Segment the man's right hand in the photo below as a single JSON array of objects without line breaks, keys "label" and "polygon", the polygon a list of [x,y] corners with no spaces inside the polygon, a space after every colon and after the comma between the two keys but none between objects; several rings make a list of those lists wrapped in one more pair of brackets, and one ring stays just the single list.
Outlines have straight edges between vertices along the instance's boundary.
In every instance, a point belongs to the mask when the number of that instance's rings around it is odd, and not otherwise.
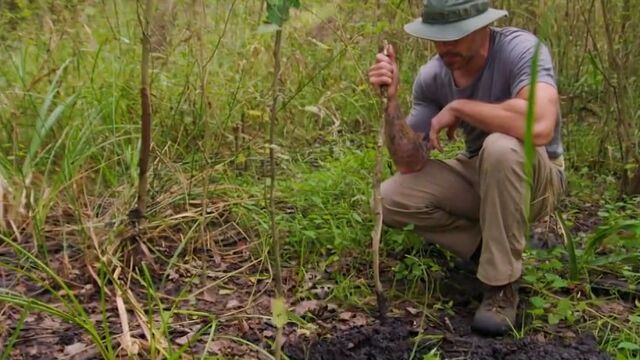
[{"label": "man's right hand", "polygon": [[395,99],[397,95],[399,82],[399,76],[398,67],[395,60],[395,52],[392,46],[388,44],[387,49],[387,56],[383,53],[378,53],[376,56],[376,63],[370,67],[368,73],[369,81],[374,87],[379,88],[384,85],[388,86],[387,94],[389,99]]}]

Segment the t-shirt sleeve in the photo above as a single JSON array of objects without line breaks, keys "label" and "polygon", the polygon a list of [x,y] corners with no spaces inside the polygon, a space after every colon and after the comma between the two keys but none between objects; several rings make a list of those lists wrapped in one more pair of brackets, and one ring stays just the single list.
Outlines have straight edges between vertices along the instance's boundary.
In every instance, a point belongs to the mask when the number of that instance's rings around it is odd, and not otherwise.
[{"label": "t-shirt sleeve", "polygon": [[430,97],[425,82],[426,82],[425,77],[429,77],[425,69],[422,69],[414,81],[412,93],[412,106],[406,121],[411,128],[416,132],[423,133],[426,139],[428,136],[432,119],[441,110],[434,99]]},{"label": "t-shirt sleeve", "polygon": [[[511,77],[510,75],[511,96],[514,97],[525,87],[530,85],[531,79],[531,66],[535,50],[536,42],[538,41],[536,37],[533,36],[529,37],[521,37],[513,40],[516,42],[510,55],[511,63]],[[541,42],[538,60],[538,67],[537,82],[542,82],[557,87],[552,58],[548,48]]]}]

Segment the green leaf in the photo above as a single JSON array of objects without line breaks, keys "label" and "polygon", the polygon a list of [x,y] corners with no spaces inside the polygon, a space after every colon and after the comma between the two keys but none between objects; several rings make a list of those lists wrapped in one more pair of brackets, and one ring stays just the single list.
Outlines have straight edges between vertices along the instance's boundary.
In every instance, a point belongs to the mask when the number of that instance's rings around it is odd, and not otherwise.
[{"label": "green leaf", "polygon": [[287,315],[287,306],[283,297],[273,298],[271,303],[273,323],[279,328],[282,328],[286,324],[288,316]]},{"label": "green leaf", "polygon": [[567,287],[567,282],[561,278],[557,277],[552,283],[551,286],[556,289],[563,288]]},{"label": "green leaf", "polygon": [[543,308],[546,303],[545,299],[541,298],[543,297],[536,296],[531,298],[530,297],[530,302],[537,308]]},{"label": "green leaf", "polygon": [[540,308],[537,308],[529,310],[529,313],[534,316],[540,316],[544,314],[544,310]]},{"label": "green leaf", "polygon": [[567,287],[567,282],[559,276],[555,274],[546,273],[545,276],[546,279],[551,282],[550,286],[555,289]]},{"label": "green leaf", "polygon": [[554,325],[558,324],[561,319],[560,315],[554,314],[553,313],[548,315],[548,321],[550,325]]},{"label": "green leaf", "polygon": [[352,216],[357,222],[362,223],[363,223],[363,221],[361,217],[356,213],[354,213],[356,212],[352,213]]},{"label": "green leaf", "polygon": [[267,22],[281,27],[289,18],[289,12],[290,8],[300,8],[300,0],[267,0]]},{"label": "green leaf", "polygon": [[617,353],[616,356],[616,360],[628,360],[628,358],[624,355],[621,353]]},{"label": "green leaf", "polygon": [[567,299],[563,299],[558,302],[557,306],[557,310],[558,314],[560,314],[564,316],[566,316],[571,313],[572,303]]},{"label": "green leaf", "polygon": [[619,343],[617,348],[619,349],[632,350],[630,351],[640,350],[640,345],[633,343],[624,341]]},{"label": "green leaf", "polygon": [[308,230],[303,230],[302,233],[307,237],[311,239],[316,239],[317,237],[317,236],[316,232]]}]

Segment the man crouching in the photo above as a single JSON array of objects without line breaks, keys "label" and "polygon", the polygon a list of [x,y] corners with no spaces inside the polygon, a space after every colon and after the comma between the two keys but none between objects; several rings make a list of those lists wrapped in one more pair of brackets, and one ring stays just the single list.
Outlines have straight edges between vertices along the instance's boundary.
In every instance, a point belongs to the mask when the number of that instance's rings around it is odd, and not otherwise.
[{"label": "man crouching", "polygon": [[[531,66],[538,39],[527,31],[511,27],[497,28],[489,24],[507,15],[506,11],[491,8],[487,0],[425,0],[422,17],[404,27],[407,34],[433,42],[438,53],[422,66],[413,84],[411,109],[407,117],[402,115],[398,99],[399,74],[393,48],[387,49],[387,55],[377,54],[375,63],[369,70],[369,82],[376,87],[388,86],[386,145],[399,173],[382,183],[383,219],[386,226],[401,227],[410,224],[428,241],[440,245],[462,258],[472,260],[477,266],[477,277],[486,287],[482,302],[474,316],[472,330],[490,335],[503,335],[515,325],[518,300],[518,282],[521,276],[528,213],[531,221],[549,214],[561,193],[564,175],[563,150],[560,134],[559,99],[551,55],[545,46],[541,44],[538,61],[537,83],[531,85]],[[524,170],[525,157],[523,145],[528,94],[532,86],[536,87],[535,113],[533,136],[536,153],[530,202],[525,200],[528,185]],[[463,129],[466,150],[455,158],[444,161],[430,159],[423,153],[429,149],[441,150],[440,133],[445,129],[451,138],[457,128]],[[427,147],[419,144],[423,139]]]}]

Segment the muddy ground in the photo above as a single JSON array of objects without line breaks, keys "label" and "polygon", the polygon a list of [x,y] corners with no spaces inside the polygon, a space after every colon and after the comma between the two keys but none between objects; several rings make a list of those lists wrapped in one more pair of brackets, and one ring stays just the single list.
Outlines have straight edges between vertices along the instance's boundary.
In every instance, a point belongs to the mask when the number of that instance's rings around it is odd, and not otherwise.
[{"label": "muddy ground", "polygon": [[455,332],[436,326],[428,326],[421,336],[433,335],[433,340],[410,341],[418,335],[418,330],[413,327],[410,321],[393,320],[373,325],[347,329],[332,336],[306,343],[302,342],[288,343],[285,347],[285,352],[291,359],[298,360],[308,359],[313,360],[345,359],[362,360],[386,360],[421,359],[437,346],[440,358],[449,359],[568,359],[611,359],[610,356],[599,351],[597,341],[593,336],[584,334],[567,337],[547,336],[541,333],[517,339],[512,337],[496,339],[480,337],[469,332],[466,323],[469,319],[462,317],[454,317],[450,322],[459,326]]},{"label": "muddy ground", "polygon": [[[349,306],[327,299],[327,290],[336,285],[330,271],[319,273],[309,270],[302,281],[293,266],[284,275],[292,317],[285,330],[286,340],[283,351],[292,359],[420,359],[436,347],[442,359],[608,359],[612,357],[599,351],[597,341],[593,336],[562,325],[527,331],[524,337],[484,338],[471,332],[469,324],[480,298],[479,283],[468,271],[453,266],[437,283],[437,292],[427,304],[392,298],[388,320],[382,324],[373,312],[375,308],[375,296],[362,300],[361,306]],[[162,265],[151,266],[153,281],[166,307],[174,306],[178,309],[195,310],[216,316],[215,336],[210,340],[208,330],[197,336],[198,331],[211,324],[210,319],[179,314],[173,314],[169,337],[177,347],[187,344],[187,355],[197,356],[205,352],[231,359],[266,359],[258,348],[270,352],[276,329],[269,320],[272,289],[266,264],[252,256],[252,244],[238,228],[228,227],[217,232],[216,253],[194,259],[190,264],[176,264],[166,275]],[[16,307],[0,303],[0,350],[5,347],[22,315],[26,316],[23,327],[8,359],[54,359],[83,360],[100,358],[87,334],[78,327],[46,314],[34,311],[24,314]],[[50,263],[54,271],[65,276],[70,286],[100,331],[104,330],[98,286],[94,276],[96,272],[80,248],[69,246],[65,257],[61,246],[51,246],[49,253]],[[3,267],[0,271],[0,287],[7,288],[63,309],[57,299],[30,280]],[[106,305],[106,322],[119,350],[118,336],[122,331],[122,324],[112,297],[115,288],[109,284]],[[132,337],[140,346],[139,358],[147,358],[148,344],[134,313],[129,310],[128,314]],[[176,251],[175,242],[160,238],[152,245],[169,259]],[[148,294],[138,283],[131,282],[132,293],[141,304],[146,304]],[[18,260],[6,245],[0,245],[2,255],[18,264]],[[331,271],[353,272],[351,262]],[[433,308],[442,301],[452,301],[448,307]],[[198,275],[201,268],[208,269],[206,278]],[[195,249],[195,253],[206,253],[205,249]],[[623,312],[627,304],[620,304],[619,310]],[[392,287],[390,280],[385,286]]]},{"label": "muddy ground", "polygon": [[[441,359],[595,359],[613,359],[599,349],[597,340],[591,333],[579,333],[567,325],[549,326],[544,329],[526,330],[525,337],[514,334],[499,338],[484,337],[471,331],[470,326],[474,311],[481,300],[480,282],[465,268],[454,267],[449,270],[438,286],[436,299],[453,302],[451,308],[423,318],[420,310],[397,301],[390,311],[392,315],[382,319],[368,315],[358,326],[345,327],[340,325],[345,316],[339,315],[337,321],[329,321],[323,332],[305,337],[290,337],[285,346],[285,352],[291,359],[298,360],[354,359],[358,360],[409,359],[421,359],[435,349]],[[528,295],[526,289],[521,289],[520,315],[526,312],[526,300]],[[516,329],[527,329],[530,319],[525,316],[516,324]]]}]

